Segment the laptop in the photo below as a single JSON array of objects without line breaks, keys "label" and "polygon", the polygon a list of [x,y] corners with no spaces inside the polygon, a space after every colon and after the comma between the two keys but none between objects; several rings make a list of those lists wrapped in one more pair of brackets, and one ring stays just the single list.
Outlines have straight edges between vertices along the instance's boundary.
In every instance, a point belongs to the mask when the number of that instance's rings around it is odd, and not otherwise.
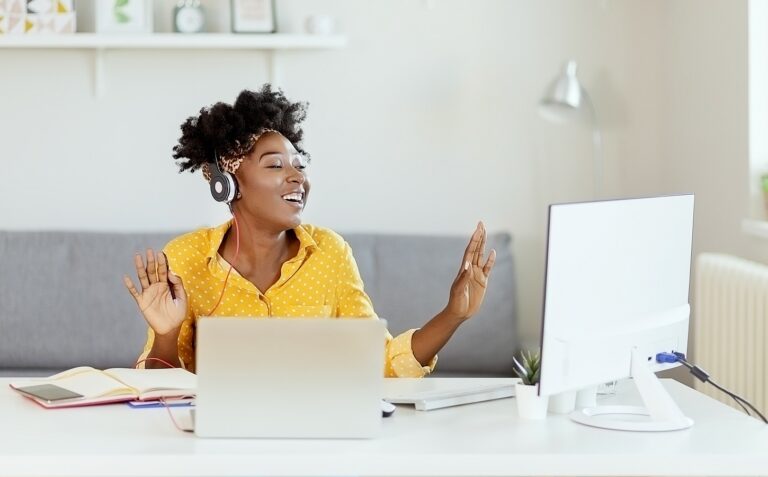
[{"label": "laptop", "polygon": [[196,365],[198,388],[192,424],[198,437],[246,438],[369,438],[378,435],[381,426],[386,322],[378,319],[272,318],[216,318],[200,318],[197,325]]}]

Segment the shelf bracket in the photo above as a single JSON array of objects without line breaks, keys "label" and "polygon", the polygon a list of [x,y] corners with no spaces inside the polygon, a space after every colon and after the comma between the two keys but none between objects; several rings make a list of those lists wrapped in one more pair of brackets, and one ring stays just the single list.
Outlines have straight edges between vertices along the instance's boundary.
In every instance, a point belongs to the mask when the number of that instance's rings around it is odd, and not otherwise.
[{"label": "shelf bracket", "polygon": [[93,68],[94,74],[93,79],[94,95],[99,98],[103,97],[105,89],[104,76],[104,58],[105,52],[104,48],[96,48],[94,54],[94,64]]},{"label": "shelf bracket", "polygon": [[279,75],[277,58],[277,54],[275,50],[270,50],[266,52],[267,56],[268,82],[275,88],[279,86]]}]

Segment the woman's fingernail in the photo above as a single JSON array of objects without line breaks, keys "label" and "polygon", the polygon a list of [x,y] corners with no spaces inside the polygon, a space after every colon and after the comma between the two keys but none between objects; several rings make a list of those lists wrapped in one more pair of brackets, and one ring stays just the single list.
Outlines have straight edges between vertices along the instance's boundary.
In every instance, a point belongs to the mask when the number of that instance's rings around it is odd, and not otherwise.
[{"label": "woman's fingernail", "polygon": [[469,262],[467,261],[465,261],[464,268],[464,270],[467,270],[469,267]]}]

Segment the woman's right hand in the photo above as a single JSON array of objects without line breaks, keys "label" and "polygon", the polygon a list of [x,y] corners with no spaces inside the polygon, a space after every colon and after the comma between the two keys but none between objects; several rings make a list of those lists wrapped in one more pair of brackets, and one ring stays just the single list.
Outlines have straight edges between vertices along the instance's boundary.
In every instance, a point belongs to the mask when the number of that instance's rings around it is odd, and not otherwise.
[{"label": "woman's right hand", "polygon": [[157,257],[157,263],[152,249],[147,249],[147,263],[145,267],[141,253],[137,253],[134,258],[135,265],[141,288],[141,292],[137,291],[132,281],[126,274],[123,278],[124,284],[135,300],[146,321],[158,336],[164,336],[173,333],[178,334],[182,323],[186,316],[188,302],[181,278],[169,272],[166,257],[161,251]]}]

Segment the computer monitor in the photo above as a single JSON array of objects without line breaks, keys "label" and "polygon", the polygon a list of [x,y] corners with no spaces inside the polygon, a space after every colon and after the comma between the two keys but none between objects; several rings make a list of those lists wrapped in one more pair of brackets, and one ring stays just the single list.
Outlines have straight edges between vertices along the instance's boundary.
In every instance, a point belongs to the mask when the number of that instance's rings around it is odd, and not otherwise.
[{"label": "computer monitor", "polygon": [[[549,214],[545,291],[541,343],[540,395],[551,395],[566,391],[578,390],[629,377],[633,377],[646,407],[605,406],[574,411],[570,416],[579,423],[612,429],[658,431],[688,428],[693,424],[680,410],[653,373],[679,365],[656,362],[656,354],[664,352],[687,352],[689,313],[689,288],[694,201],[693,195],[672,196],[550,205]],[[633,415],[628,420],[608,414]]]}]

